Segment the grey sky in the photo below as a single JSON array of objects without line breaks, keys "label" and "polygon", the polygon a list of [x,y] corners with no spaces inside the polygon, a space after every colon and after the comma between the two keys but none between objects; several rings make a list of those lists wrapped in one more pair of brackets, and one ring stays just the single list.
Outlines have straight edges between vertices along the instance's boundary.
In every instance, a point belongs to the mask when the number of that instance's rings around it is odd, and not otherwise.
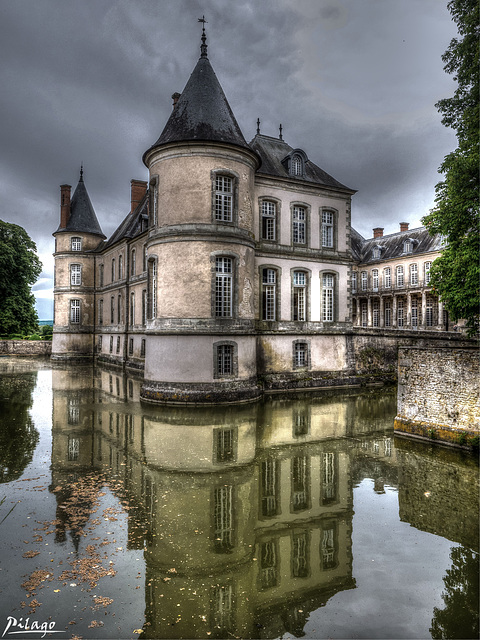
[{"label": "grey sky", "polygon": [[[455,83],[444,73],[441,55],[457,32],[443,0],[203,0],[4,0],[0,4],[0,119],[0,218],[24,226],[37,244],[45,270],[34,291],[39,298],[51,299],[53,237],[59,218],[59,185],[66,182],[75,187],[83,161],[86,185],[104,233],[109,236],[128,211],[130,179],[148,177],[140,156],[158,137],[171,110],[171,93],[182,90],[199,56],[201,26],[196,19],[205,14],[210,59],[247,141],[255,135],[257,116],[264,134],[276,136],[281,122],[285,141],[305,150],[309,158],[341,182],[357,190],[352,207],[353,226],[367,238],[374,226],[385,226],[385,234],[397,231],[399,221],[408,221],[414,228],[433,204],[437,170],[444,156],[456,146],[454,133],[442,126],[434,102],[453,93]],[[39,302],[40,317],[49,317],[51,304]]]}]

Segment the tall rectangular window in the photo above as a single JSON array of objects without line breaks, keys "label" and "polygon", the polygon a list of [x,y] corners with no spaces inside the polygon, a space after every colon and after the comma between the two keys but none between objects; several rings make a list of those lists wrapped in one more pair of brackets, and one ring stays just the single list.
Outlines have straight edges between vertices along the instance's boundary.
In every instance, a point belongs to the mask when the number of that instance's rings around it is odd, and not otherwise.
[{"label": "tall rectangular window", "polygon": [[298,206],[293,206],[293,244],[306,244],[306,212],[304,207]]},{"label": "tall rectangular window", "polygon": [[404,270],[403,266],[397,266],[396,271],[396,286],[399,287],[403,287],[404,285]]},{"label": "tall rectangular window", "polygon": [[70,322],[73,323],[80,323],[80,300],[78,299],[72,299],[70,302]]},{"label": "tall rectangular window", "polygon": [[391,269],[392,268],[388,267],[384,269],[384,287],[387,288],[391,288]]},{"label": "tall rectangular window", "polygon": [[120,295],[118,295],[117,308],[117,323],[120,324],[122,320],[122,296]]},{"label": "tall rectangular window", "polygon": [[115,320],[114,314],[115,304],[115,300],[113,295],[111,298],[110,318],[111,325],[112,324],[114,324]]},{"label": "tall rectangular window", "polygon": [[367,302],[362,302],[361,305],[361,326],[363,327],[367,327],[368,325],[368,313]]},{"label": "tall rectangular window", "polygon": [[293,271],[293,321],[306,321],[306,273],[301,271]]},{"label": "tall rectangular window", "polygon": [[104,266],[102,263],[99,267],[99,286],[103,287],[104,285]]},{"label": "tall rectangular window", "polygon": [[425,319],[425,323],[427,327],[432,327],[434,323],[433,320],[434,320],[433,315],[433,298],[429,296],[427,296],[426,300]]},{"label": "tall rectangular window", "polygon": [[142,290],[142,325],[146,325],[147,313],[147,292],[146,290]]},{"label": "tall rectangular window", "polygon": [[233,534],[233,487],[230,485],[224,485],[215,489],[214,494],[214,546],[216,552],[226,552],[232,549],[234,545]]},{"label": "tall rectangular window", "polygon": [[335,471],[336,463],[336,454],[331,452],[322,453],[322,488],[321,492],[322,496],[322,505],[331,504],[336,501],[337,487],[337,475]]},{"label": "tall rectangular window", "polygon": [[274,269],[266,268],[262,270],[262,320],[272,321],[276,320],[276,270]]},{"label": "tall rectangular window", "polygon": [[111,262],[111,281],[114,282],[115,280],[116,273],[115,264],[115,259],[113,258]]},{"label": "tall rectangular window", "polygon": [[217,375],[221,376],[226,375],[233,375],[233,345],[218,345],[217,348]]},{"label": "tall rectangular window", "polygon": [[217,175],[215,179],[215,219],[220,222],[233,222],[233,179],[230,177],[222,175]]},{"label": "tall rectangular window", "polygon": [[[120,336],[117,336],[116,345],[116,353],[119,354],[120,352],[121,340]],[[118,377],[117,380],[118,382]]]},{"label": "tall rectangular window", "polygon": [[300,368],[309,366],[308,349],[308,342],[303,342],[298,341],[294,343],[294,368]]},{"label": "tall rectangular window", "polygon": [[216,260],[215,297],[215,317],[232,317],[233,305],[233,289],[232,285],[233,271],[232,259],[225,257],[217,257]]},{"label": "tall rectangular window", "polygon": [[362,271],[361,274],[361,289],[362,291],[366,291],[368,286],[368,275],[366,271]]},{"label": "tall rectangular window", "polygon": [[135,294],[133,291],[130,295],[130,305],[129,320],[131,325],[135,325]]},{"label": "tall rectangular window", "polygon": [[120,280],[123,279],[123,257],[121,254],[118,259],[118,268],[119,276],[118,276]]},{"label": "tall rectangular window", "polygon": [[148,281],[149,285],[148,296],[148,317],[152,319],[156,317],[157,311],[157,263],[153,260],[148,261]]},{"label": "tall rectangular window", "polygon": [[416,297],[412,297],[411,306],[411,324],[412,328],[416,329],[418,326],[418,302]]},{"label": "tall rectangular window", "polygon": [[134,249],[132,249],[131,254],[131,263],[130,268],[131,276],[134,276],[136,273],[136,250]]},{"label": "tall rectangular window", "polygon": [[378,300],[374,300],[372,304],[372,323],[374,327],[379,327],[380,325],[379,318],[380,320],[380,315],[379,302]]},{"label": "tall rectangular window", "polygon": [[323,211],[322,214],[322,246],[328,248],[333,248],[333,242],[334,230],[333,226],[334,222],[334,216],[333,212]]},{"label": "tall rectangular window", "polygon": [[416,286],[418,283],[418,269],[417,264],[411,264],[410,267],[410,284]]},{"label": "tall rectangular window", "polygon": [[262,462],[261,473],[261,492],[262,516],[271,517],[277,515],[279,508],[279,484],[278,479],[279,467],[277,461],[273,458],[270,457]]},{"label": "tall rectangular window", "polygon": [[378,291],[379,285],[379,273],[378,269],[373,269],[372,272],[372,288],[374,292]]},{"label": "tall rectangular window", "polygon": [[404,303],[403,299],[399,298],[397,302],[397,325],[400,329],[404,327]]},{"label": "tall rectangular window", "polygon": [[324,274],[322,280],[322,318],[323,322],[333,322],[334,318],[334,276],[331,274]]},{"label": "tall rectangular window", "polygon": [[218,463],[235,462],[235,434],[234,429],[225,429],[221,428],[219,429],[214,429],[214,443],[215,461]]},{"label": "tall rectangular window", "polygon": [[385,327],[391,327],[391,303],[389,300],[385,300],[384,305],[384,317]]},{"label": "tall rectangular window", "polygon": [[81,285],[81,278],[82,272],[81,265],[77,264],[73,264],[71,265],[70,266],[70,279],[71,285]]},{"label": "tall rectangular window", "polygon": [[428,285],[430,282],[430,276],[431,262],[425,262],[424,269],[425,273],[424,278],[425,285]]},{"label": "tall rectangular window", "polygon": [[357,289],[357,273],[355,270],[351,275],[351,279],[352,293],[356,293]]},{"label": "tall rectangular window", "polygon": [[276,239],[276,203],[269,201],[262,201],[262,239],[273,241]]},{"label": "tall rectangular window", "polygon": [[100,299],[99,304],[99,324],[103,324],[103,299]]},{"label": "tall rectangular window", "polygon": [[298,533],[292,535],[292,575],[297,578],[304,578],[308,576],[309,570],[309,540],[307,531],[305,531]]}]

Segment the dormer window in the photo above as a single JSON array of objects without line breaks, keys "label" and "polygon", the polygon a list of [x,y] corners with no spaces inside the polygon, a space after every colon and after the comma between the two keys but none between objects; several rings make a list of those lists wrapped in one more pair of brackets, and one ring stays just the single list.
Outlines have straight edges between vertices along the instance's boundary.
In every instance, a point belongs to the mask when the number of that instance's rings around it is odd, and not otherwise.
[{"label": "dormer window", "polygon": [[297,176],[302,176],[303,174],[303,165],[302,158],[298,155],[297,154],[293,156],[292,160],[291,171],[292,175]]},{"label": "dormer window", "polygon": [[411,253],[413,249],[413,243],[411,239],[408,239],[404,241],[403,246],[403,253]]},{"label": "dormer window", "polygon": [[373,259],[380,259],[381,255],[381,248],[378,246],[377,246],[373,248],[372,255]]}]

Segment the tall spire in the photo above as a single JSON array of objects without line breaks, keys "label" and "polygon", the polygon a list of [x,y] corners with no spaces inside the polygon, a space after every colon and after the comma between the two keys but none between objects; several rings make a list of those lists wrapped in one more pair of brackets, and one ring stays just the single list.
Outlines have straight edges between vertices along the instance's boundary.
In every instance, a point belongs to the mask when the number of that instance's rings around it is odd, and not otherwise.
[{"label": "tall spire", "polygon": [[200,47],[201,51],[201,58],[207,58],[207,47],[206,40],[205,23],[207,23],[204,16],[197,21],[203,23],[202,35],[201,37],[202,43]]}]

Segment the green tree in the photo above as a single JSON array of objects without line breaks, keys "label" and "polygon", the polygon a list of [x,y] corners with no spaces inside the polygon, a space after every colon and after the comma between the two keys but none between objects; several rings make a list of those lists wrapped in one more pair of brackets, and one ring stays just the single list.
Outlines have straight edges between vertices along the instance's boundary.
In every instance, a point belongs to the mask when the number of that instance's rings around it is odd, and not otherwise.
[{"label": "green tree", "polygon": [[35,307],[35,298],[31,291],[31,287],[41,273],[42,265],[36,253],[36,246],[24,229],[17,225],[0,221],[0,335],[7,335],[13,333],[29,333],[37,330],[38,319]]},{"label": "green tree", "polygon": [[444,180],[436,185],[436,205],[422,221],[432,234],[442,234],[446,244],[441,257],[434,261],[431,271],[432,286],[444,302],[453,320],[465,319],[471,336],[479,331],[480,280],[479,253],[479,84],[479,0],[450,0],[448,8],[457,26],[459,37],[453,39],[442,57],[445,71],[453,75],[458,87],[452,97],[441,100],[435,105],[442,115],[442,123],[456,131],[458,148],[446,156],[438,172],[444,174]]}]

